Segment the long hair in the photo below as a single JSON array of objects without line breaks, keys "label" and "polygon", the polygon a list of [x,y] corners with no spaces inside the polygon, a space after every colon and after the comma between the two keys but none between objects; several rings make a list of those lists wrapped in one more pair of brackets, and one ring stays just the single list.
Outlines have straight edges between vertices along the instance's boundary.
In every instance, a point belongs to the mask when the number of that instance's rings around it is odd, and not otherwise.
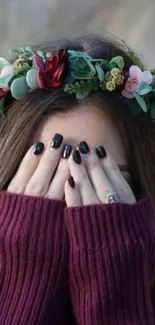
[{"label": "long hair", "polygon": [[[24,156],[30,145],[34,132],[44,117],[53,115],[59,112],[67,112],[68,110],[75,109],[80,104],[74,96],[64,93],[61,88],[57,91],[48,92],[41,90],[37,90],[29,94],[21,100],[13,102],[8,108],[5,118],[1,118],[0,123],[0,190],[6,190],[9,183],[16,172]],[[107,112],[113,120],[121,137],[127,157],[129,169],[134,190],[137,195],[147,194],[151,196],[155,203],[155,124],[144,112],[136,116],[127,113],[128,109],[124,98],[114,93],[116,92],[109,93],[102,90],[89,96],[86,100],[99,107]],[[75,50],[84,51],[96,58],[102,58],[110,60],[115,56],[123,56],[125,61],[125,69],[128,71],[131,65],[135,64],[134,59],[132,59],[120,45],[107,39],[94,36],[88,36],[86,37],[78,37],[70,39],[60,39],[45,45],[39,46],[39,49],[49,52],[55,52],[61,48]]]},{"label": "long hair", "polygon": [[[29,147],[34,131],[45,116],[51,116],[59,112],[75,109],[80,104],[74,96],[69,94],[64,93],[62,89],[50,92],[45,91],[40,89],[30,93],[22,99],[14,102],[9,106],[5,117],[0,119],[0,190],[5,190],[20,165],[21,161]],[[128,110],[125,99],[114,92],[109,93],[101,90],[95,94],[90,95],[87,100],[104,110],[110,115],[117,127],[123,143],[126,152],[132,185],[137,195],[145,194],[149,194],[155,202],[155,165],[154,161],[155,157],[155,126],[152,120],[144,112],[135,117],[131,114],[127,114]],[[88,36],[86,37],[78,37],[70,39],[60,39],[52,42],[46,45],[42,45],[41,49],[45,51],[55,52],[61,48],[66,48],[76,50],[85,51],[95,58],[103,58],[109,60],[116,56],[123,55],[125,62],[125,69],[128,71],[131,65],[135,64],[134,60],[129,56],[120,45],[107,39],[94,36]]]}]

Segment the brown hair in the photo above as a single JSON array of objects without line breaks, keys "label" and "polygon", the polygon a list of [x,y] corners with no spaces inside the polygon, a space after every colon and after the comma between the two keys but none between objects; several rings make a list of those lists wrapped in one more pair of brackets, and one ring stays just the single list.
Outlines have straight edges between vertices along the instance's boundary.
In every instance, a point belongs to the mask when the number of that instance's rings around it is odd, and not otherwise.
[{"label": "brown hair", "polygon": [[[66,111],[75,108],[80,104],[73,96],[66,94],[60,89],[59,91],[47,92],[40,90],[35,91],[21,100],[14,102],[9,108],[5,118],[1,119],[0,128],[0,190],[6,190],[8,185],[19,166],[23,157],[28,149],[34,131],[45,116],[54,114],[61,111]],[[124,99],[113,92],[109,94],[108,92],[101,91],[90,96],[87,100],[89,100],[102,109],[107,110],[117,127],[122,139],[127,156],[130,173],[134,190],[137,195],[148,194],[155,200],[155,165],[154,161],[155,157],[155,125],[151,119],[144,112],[136,116],[128,114],[128,108]],[[69,39],[63,39],[55,41],[45,46],[37,47],[46,51],[50,51],[54,52],[61,48],[66,48],[76,50],[85,51],[94,57],[100,58],[111,59],[115,56],[122,55],[125,60],[125,66],[127,70],[135,63],[125,52],[120,45],[112,42],[104,38],[100,38],[95,36],[80,37]],[[152,292],[152,300],[155,300],[155,285]]]},{"label": "brown hair", "polygon": [[[79,103],[74,96],[64,93],[61,89],[58,91],[50,92],[46,92],[42,90],[37,90],[29,94],[24,98],[11,104],[6,114],[5,118],[1,118],[0,129],[0,190],[5,190],[19,166],[22,159],[27,151],[34,131],[45,115],[52,115],[61,111],[66,111],[75,108]],[[121,136],[127,154],[128,164],[134,190],[137,195],[146,194],[151,195],[155,200],[155,166],[154,162],[155,152],[155,129],[153,121],[144,113],[134,116],[128,113],[128,108],[124,98],[112,92],[112,93],[101,91],[86,98],[102,109],[106,109],[108,113],[113,118]],[[122,55],[125,60],[125,66],[126,70],[136,62],[126,53],[120,45],[106,39],[94,36],[88,36],[86,37],[78,37],[70,39],[61,39],[54,41],[50,44],[37,47],[46,51],[50,51],[54,52],[61,48],[66,48],[76,50],[85,51],[95,58],[104,58],[109,60],[118,55]]]}]

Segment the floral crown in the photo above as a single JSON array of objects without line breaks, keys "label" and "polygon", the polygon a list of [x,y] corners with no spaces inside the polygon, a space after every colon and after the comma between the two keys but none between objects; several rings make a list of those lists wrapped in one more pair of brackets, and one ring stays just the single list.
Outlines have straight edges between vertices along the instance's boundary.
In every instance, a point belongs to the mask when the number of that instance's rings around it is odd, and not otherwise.
[{"label": "floral crown", "polygon": [[0,112],[3,117],[4,113],[10,101],[14,99],[18,100],[36,89],[42,89],[50,91],[57,89],[62,88],[64,92],[75,95],[77,99],[81,100],[88,96],[91,92],[102,90],[109,92],[114,91],[124,98],[135,115],[143,111],[149,114],[152,119],[155,119],[155,84],[154,71],[146,71],[139,59],[135,57],[129,48],[127,52],[135,60],[135,65],[131,66],[129,71],[125,71],[125,65],[123,57],[118,56],[109,61],[104,59],[93,58],[85,52],[61,49],[56,54],[46,53],[40,50],[35,53],[29,46],[13,50],[10,53],[16,53],[19,57],[11,64],[3,58],[0,58]]}]

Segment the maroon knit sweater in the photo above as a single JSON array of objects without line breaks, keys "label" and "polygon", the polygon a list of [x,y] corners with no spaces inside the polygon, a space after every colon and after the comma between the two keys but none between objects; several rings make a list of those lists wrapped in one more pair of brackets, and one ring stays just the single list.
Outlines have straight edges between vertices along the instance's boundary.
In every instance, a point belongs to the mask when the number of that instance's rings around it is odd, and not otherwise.
[{"label": "maroon knit sweater", "polygon": [[150,296],[150,290],[155,274],[155,219],[150,199],[145,198],[133,205],[119,203],[106,205],[96,205],[73,208],[65,208],[64,202],[16,194],[1,192],[0,197],[0,325],[102,325],[154,325]]}]

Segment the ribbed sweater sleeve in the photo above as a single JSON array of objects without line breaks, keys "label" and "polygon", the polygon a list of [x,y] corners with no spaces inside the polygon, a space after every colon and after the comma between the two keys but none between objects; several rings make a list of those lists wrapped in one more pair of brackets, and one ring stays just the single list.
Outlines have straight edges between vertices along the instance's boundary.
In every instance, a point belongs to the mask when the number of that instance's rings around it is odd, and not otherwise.
[{"label": "ribbed sweater sleeve", "polygon": [[140,201],[132,205],[117,203],[105,205],[93,205],[82,207],[66,208],[66,221],[68,230],[70,245],[70,260],[69,264],[70,280],[70,285],[74,312],[78,325],[154,325],[150,296],[150,288],[155,275],[155,218],[150,198],[145,198]]},{"label": "ribbed sweater sleeve", "polygon": [[66,297],[67,273],[67,259],[66,230],[64,219],[64,202],[53,200],[53,201],[46,198],[26,196],[18,194],[14,194],[1,191],[0,196],[0,325],[53,325],[65,324],[65,313],[66,309],[65,305]]}]

